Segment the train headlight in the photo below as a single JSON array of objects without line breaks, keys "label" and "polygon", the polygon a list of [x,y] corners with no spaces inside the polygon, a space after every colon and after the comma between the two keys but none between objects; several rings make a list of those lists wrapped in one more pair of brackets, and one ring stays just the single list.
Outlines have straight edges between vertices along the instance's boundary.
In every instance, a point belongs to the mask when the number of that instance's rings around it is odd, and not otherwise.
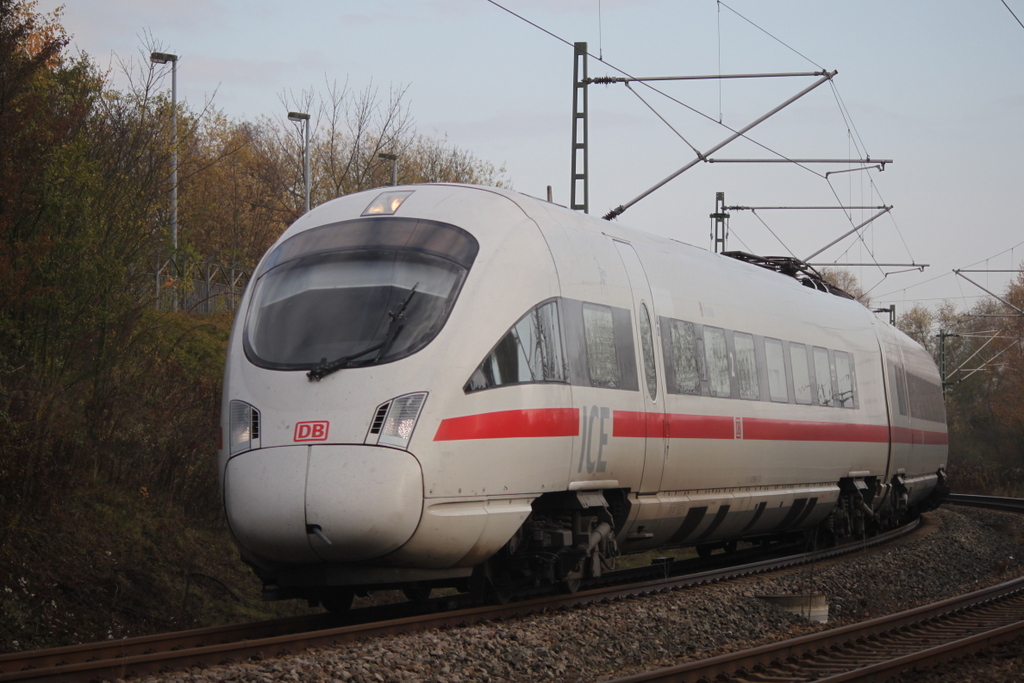
[{"label": "train headlight", "polygon": [[395,214],[404,201],[414,192],[409,190],[407,191],[387,191],[377,196],[367,207],[361,215],[364,216],[387,215],[391,215]]},{"label": "train headlight", "polygon": [[235,400],[231,400],[229,406],[229,449],[231,454],[259,447],[260,431],[260,412],[246,402]]},{"label": "train headlight", "polygon": [[425,392],[405,395],[397,398],[392,401],[381,429],[377,444],[392,446],[405,449],[408,445],[427,395]]}]

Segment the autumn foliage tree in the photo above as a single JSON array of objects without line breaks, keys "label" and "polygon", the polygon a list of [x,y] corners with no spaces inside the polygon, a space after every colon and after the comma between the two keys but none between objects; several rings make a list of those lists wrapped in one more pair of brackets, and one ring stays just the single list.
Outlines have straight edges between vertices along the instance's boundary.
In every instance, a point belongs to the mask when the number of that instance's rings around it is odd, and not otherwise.
[{"label": "autumn foliage tree", "polygon": [[[186,135],[181,147],[179,236],[183,249],[194,258],[252,266],[283,230],[304,212],[303,139],[302,127],[281,117],[262,116],[253,121],[233,121],[211,107],[197,117],[184,111]],[[311,207],[340,196],[392,183],[393,163],[381,155],[395,155],[399,185],[426,182],[455,182],[502,186],[504,172],[444,139],[418,134],[403,98],[404,89],[392,90],[385,99],[372,84],[358,91],[328,83],[323,93],[308,91],[298,99],[283,98],[283,108],[310,112],[310,167]]]},{"label": "autumn foliage tree", "polygon": [[62,395],[89,373],[83,360],[93,353],[103,331],[95,322],[111,311],[104,287],[67,287],[68,278],[97,272],[110,252],[104,251],[99,227],[87,217],[88,203],[94,198],[81,154],[87,146],[86,126],[100,94],[98,77],[88,61],[67,59],[63,52],[68,40],[54,16],[46,17],[34,13],[32,4],[0,0],[0,255],[0,428],[5,433],[4,456],[0,466],[0,504],[9,504],[38,495],[33,472],[57,470],[68,445],[55,425],[66,416],[74,419],[76,403],[61,401]]},{"label": "autumn foliage tree", "polygon": [[966,492],[1024,495],[1024,314],[1024,272],[1023,268],[1000,298],[984,297],[964,312],[948,301],[933,309],[918,304],[904,312],[898,320],[897,326],[931,352],[945,380],[946,411],[950,437],[950,466],[955,490]]},{"label": "autumn foliage tree", "polygon": [[[39,14],[32,0],[0,0],[0,441],[0,542],[22,513],[45,509],[67,489],[92,483],[145,490],[216,517],[219,507],[214,466],[219,388],[230,310],[219,316],[194,316],[202,301],[194,284],[218,266],[230,266],[232,274],[249,272],[268,247],[303,211],[302,132],[282,116],[233,121],[208,103],[199,110],[169,100],[165,72],[144,59],[124,65],[128,88],[115,90],[86,55],[69,55],[59,13]],[[390,184],[393,165],[380,154],[397,156],[400,183],[440,181],[503,184],[502,171],[447,142],[417,133],[401,87],[383,95],[372,84],[359,91],[329,85],[322,95],[309,90],[294,107],[312,113],[311,176],[313,206],[343,194]],[[172,252],[169,231],[170,158],[178,144],[178,250]],[[177,106],[178,136],[171,135],[172,106]]]},{"label": "autumn foliage tree", "polygon": [[292,181],[283,175],[282,164],[265,129],[257,124],[231,122],[220,112],[210,112],[194,126],[194,132],[185,141],[179,173],[180,193],[180,239],[184,249],[198,257],[251,266],[288,224],[298,216],[288,190]]},{"label": "autumn foliage tree", "polygon": [[1005,301],[1004,309],[1010,317],[1006,319],[1001,331],[1003,337],[1000,349],[1001,354],[997,380],[1001,400],[996,403],[994,410],[999,422],[1017,431],[1021,436],[1017,442],[1018,453],[1024,455],[1024,268],[1022,268],[1013,282],[1008,286],[1004,297]]}]

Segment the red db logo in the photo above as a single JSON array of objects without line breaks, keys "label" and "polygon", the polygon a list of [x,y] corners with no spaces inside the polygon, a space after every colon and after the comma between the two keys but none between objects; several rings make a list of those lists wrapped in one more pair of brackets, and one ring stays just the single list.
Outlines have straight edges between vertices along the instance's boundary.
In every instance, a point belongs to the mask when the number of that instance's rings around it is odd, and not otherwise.
[{"label": "red db logo", "polygon": [[311,422],[300,422],[295,424],[294,439],[295,442],[321,441],[326,441],[328,437],[329,425],[329,421],[315,421]]}]

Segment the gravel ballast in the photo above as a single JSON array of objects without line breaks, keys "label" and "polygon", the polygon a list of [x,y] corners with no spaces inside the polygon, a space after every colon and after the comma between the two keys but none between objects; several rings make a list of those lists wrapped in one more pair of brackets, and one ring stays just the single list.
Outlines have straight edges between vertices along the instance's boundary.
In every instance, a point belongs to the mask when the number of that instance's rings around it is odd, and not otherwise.
[{"label": "gravel ballast", "polygon": [[[1024,519],[1014,514],[948,506],[926,515],[926,528],[907,541],[784,573],[535,615],[524,618],[411,635],[385,637],[335,647],[313,649],[296,656],[147,677],[146,681],[244,681],[259,682],[313,680],[373,683],[424,681],[451,683],[486,681],[596,681],[628,675],[749,647],[907,609],[1019,576]],[[755,596],[788,593],[824,593],[829,603],[829,624],[815,624]]]}]

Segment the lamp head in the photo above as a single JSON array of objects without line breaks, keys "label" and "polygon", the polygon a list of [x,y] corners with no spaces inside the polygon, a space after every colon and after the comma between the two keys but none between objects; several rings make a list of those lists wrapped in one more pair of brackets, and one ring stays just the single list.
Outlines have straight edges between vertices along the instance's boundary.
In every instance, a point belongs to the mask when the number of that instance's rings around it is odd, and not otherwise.
[{"label": "lamp head", "polygon": [[178,59],[178,55],[169,53],[157,52],[152,52],[150,56],[150,62],[158,64],[165,64],[169,62],[176,62]]}]

